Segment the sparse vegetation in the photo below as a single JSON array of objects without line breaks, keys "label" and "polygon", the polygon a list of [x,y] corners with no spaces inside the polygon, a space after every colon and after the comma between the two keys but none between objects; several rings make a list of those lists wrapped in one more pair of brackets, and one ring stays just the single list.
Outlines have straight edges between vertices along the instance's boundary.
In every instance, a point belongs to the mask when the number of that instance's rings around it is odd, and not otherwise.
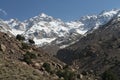
[{"label": "sparse vegetation", "polygon": [[38,74],[40,73],[33,68],[22,64],[21,63],[21,62],[14,60],[9,60],[11,61],[5,60],[5,59],[1,57],[1,54],[0,57],[0,64],[3,64],[1,65],[0,66],[0,80],[51,80],[49,78],[45,77],[40,74]]}]

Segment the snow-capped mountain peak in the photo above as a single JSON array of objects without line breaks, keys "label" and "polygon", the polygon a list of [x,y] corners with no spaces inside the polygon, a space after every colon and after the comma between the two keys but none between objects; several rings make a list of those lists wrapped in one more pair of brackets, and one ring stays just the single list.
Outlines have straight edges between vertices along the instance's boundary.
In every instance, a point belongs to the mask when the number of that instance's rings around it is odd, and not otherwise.
[{"label": "snow-capped mountain peak", "polygon": [[103,15],[106,16],[104,15],[108,16],[107,15],[111,16],[118,13],[120,10],[120,9],[113,9],[109,11],[105,10],[104,10],[98,15]]},{"label": "snow-capped mountain peak", "polygon": [[62,46],[73,42],[74,41],[78,40],[81,35],[83,36],[85,34],[92,29],[97,29],[100,25],[104,25],[105,24],[109,21],[115,16],[119,16],[120,9],[112,9],[114,10],[107,11],[103,11],[99,14],[97,15],[89,15],[82,17],[78,20],[73,21],[69,22],[63,22],[62,20],[54,18],[51,16],[49,16],[44,13],[42,13],[39,15],[24,21],[25,22],[22,22],[16,19],[11,19],[7,21],[3,21],[2,21],[1,25],[3,22],[8,25],[9,25],[10,29],[9,31],[14,35],[20,34],[24,35],[27,39],[30,38],[34,39],[37,45],[43,46],[43,45],[54,42],[54,44],[60,45],[62,42]]},{"label": "snow-capped mountain peak", "polygon": [[41,12],[40,17],[44,17],[45,18],[49,16],[44,13],[42,13]]}]

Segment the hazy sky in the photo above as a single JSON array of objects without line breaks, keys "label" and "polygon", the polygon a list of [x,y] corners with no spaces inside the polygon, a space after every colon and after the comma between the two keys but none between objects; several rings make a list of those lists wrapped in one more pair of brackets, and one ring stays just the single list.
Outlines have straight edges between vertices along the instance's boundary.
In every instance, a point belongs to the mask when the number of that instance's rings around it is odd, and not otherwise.
[{"label": "hazy sky", "polygon": [[103,10],[110,10],[115,8],[119,9],[120,7],[120,0],[0,0],[0,18],[6,19],[15,18],[20,19],[18,20],[23,20],[39,15],[40,13],[44,13],[48,15],[52,16],[56,18],[59,18],[65,21],[69,21],[73,20],[78,19],[82,16],[84,15],[88,15],[100,13]]}]

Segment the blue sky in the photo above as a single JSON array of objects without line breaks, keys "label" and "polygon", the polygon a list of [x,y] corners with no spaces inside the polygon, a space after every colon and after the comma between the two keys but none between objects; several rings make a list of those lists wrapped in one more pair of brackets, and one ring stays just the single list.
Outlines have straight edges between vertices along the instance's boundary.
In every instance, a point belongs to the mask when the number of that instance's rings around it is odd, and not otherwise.
[{"label": "blue sky", "polygon": [[120,7],[120,1],[118,0],[0,0],[0,18],[6,19],[15,18],[16,18],[22,21],[29,18],[39,15],[40,13],[44,13],[48,15],[53,16],[53,17],[62,19],[64,21],[69,21],[78,19],[82,16],[94,14],[100,13],[103,10],[110,10],[115,8],[119,9]]}]

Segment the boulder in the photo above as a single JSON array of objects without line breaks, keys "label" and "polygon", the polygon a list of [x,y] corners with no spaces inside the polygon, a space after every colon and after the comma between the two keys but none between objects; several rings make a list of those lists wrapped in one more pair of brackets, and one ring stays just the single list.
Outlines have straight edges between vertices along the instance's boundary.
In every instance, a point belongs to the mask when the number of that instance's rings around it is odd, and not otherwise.
[{"label": "boulder", "polygon": [[38,63],[36,63],[32,66],[38,69],[40,68],[40,64]]},{"label": "boulder", "polygon": [[1,51],[5,52],[6,50],[6,46],[2,44],[0,44],[0,51]]}]

